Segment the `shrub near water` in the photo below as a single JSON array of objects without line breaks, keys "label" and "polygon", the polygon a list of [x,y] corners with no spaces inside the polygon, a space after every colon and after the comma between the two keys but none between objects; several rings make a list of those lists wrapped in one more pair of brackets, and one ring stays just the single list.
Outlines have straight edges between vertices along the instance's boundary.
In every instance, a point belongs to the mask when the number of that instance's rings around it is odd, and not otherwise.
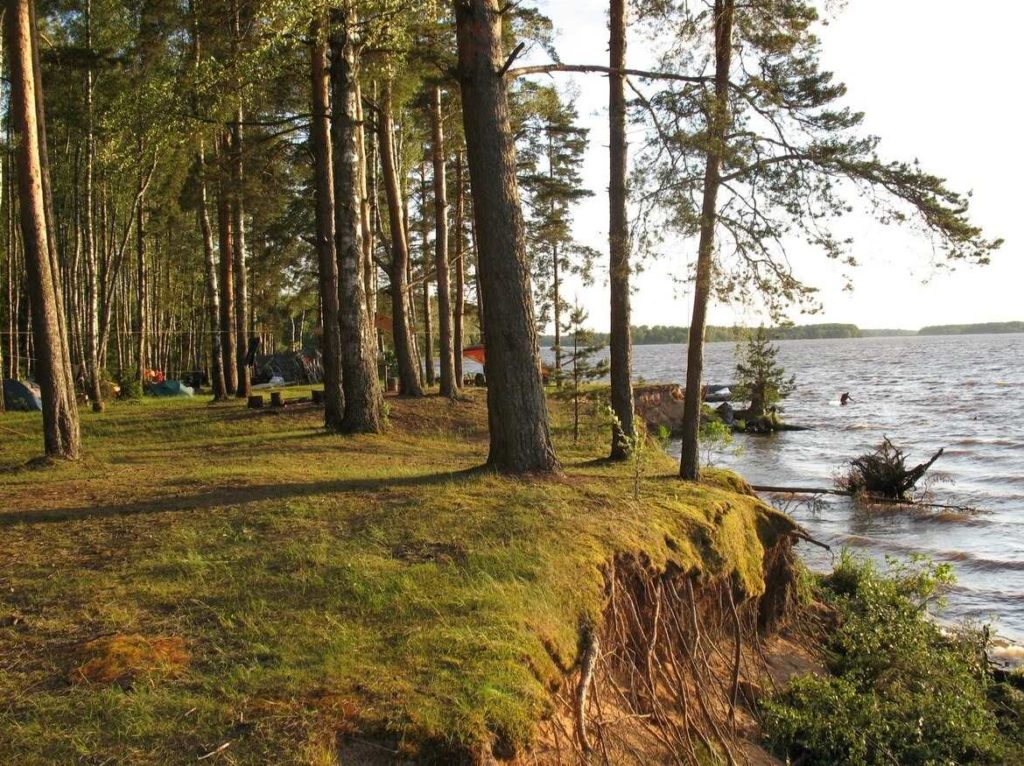
[{"label": "shrub near water", "polygon": [[985,661],[986,633],[967,629],[948,636],[927,615],[926,607],[953,578],[949,566],[934,566],[915,558],[909,565],[890,562],[888,575],[878,572],[873,565],[845,555],[833,573],[822,581],[821,597],[837,610],[841,624],[824,640],[829,677],[809,676],[797,679],[784,693],[764,704],[764,724],[769,743],[779,755],[804,764],[991,764],[1024,763],[1024,695],[1007,685],[995,683]]}]

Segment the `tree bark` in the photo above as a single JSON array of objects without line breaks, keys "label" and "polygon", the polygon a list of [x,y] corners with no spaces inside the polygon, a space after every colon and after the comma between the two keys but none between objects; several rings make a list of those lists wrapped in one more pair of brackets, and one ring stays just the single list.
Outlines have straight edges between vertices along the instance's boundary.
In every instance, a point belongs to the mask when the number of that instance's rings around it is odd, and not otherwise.
[{"label": "tree bark", "polygon": [[466,252],[464,234],[464,200],[462,151],[456,152],[456,195],[454,221],[455,261],[455,272],[456,280],[455,289],[453,343],[453,360],[456,386],[462,386],[464,382],[463,350],[464,346],[465,286],[465,256]]},{"label": "tree bark", "polygon": [[216,255],[214,249],[213,234],[208,207],[206,179],[206,169],[203,143],[201,138],[197,151],[197,162],[199,178],[199,202],[197,214],[203,242],[209,335],[211,339],[211,384],[215,401],[222,401],[228,398],[223,362],[222,338],[219,330],[220,308]]},{"label": "tree bark", "polygon": [[[85,146],[84,203],[84,241],[86,272],[86,307],[85,328],[89,394],[94,412],[101,412],[104,408],[101,384],[102,374],[99,340],[100,333],[99,320],[99,273],[95,240],[94,213],[94,167],[95,145],[93,117],[93,72],[90,65],[86,70],[85,85],[86,135]],[[85,6],[86,28],[86,47],[92,51],[92,0],[86,0]]]},{"label": "tree bark", "polygon": [[432,146],[433,158],[433,180],[435,204],[435,262],[438,309],[440,383],[440,396],[457,398],[460,381],[456,374],[453,350],[452,315],[450,277],[448,223],[447,219],[448,203],[442,106],[440,85],[434,85],[431,95]]},{"label": "tree bark", "polygon": [[625,76],[622,72],[626,62],[626,0],[610,0],[610,68],[615,72],[609,75],[610,171],[609,200],[610,374],[610,398],[615,420],[612,430],[611,459],[624,460],[629,455],[629,441],[635,437],[634,404],[631,378],[632,366],[629,242],[627,203],[627,160]]},{"label": "tree bark", "polygon": [[250,394],[250,375],[246,359],[249,339],[248,326],[249,302],[246,263],[246,247],[244,214],[243,169],[243,110],[240,105],[236,111],[236,117],[231,126],[232,138],[232,155],[231,168],[232,174],[231,215],[233,239],[233,262],[236,351],[237,382],[236,397],[245,398]]},{"label": "tree bark", "polygon": [[680,466],[680,477],[695,482],[699,477],[699,431],[702,403],[702,388],[704,344],[708,303],[710,298],[717,217],[717,198],[720,185],[722,159],[729,123],[728,90],[732,48],[732,32],[735,0],[715,0],[714,18],[715,34],[715,81],[714,98],[711,105],[708,138],[693,312],[689,333]]},{"label": "tree bark", "polygon": [[[148,273],[145,244],[145,215],[144,206],[140,204],[136,211],[136,309],[135,320],[137,372],[137,379],[140,385],[144,385],[145,379],[148,334],[149,324],[147,312],[148,288]],[[138,183],[138,189],[141,194],[143,180],[140,172]]]},{"label": "tree bark", "polygon": [[234,395],[238,387],[236,360],[236,340],[234,320],[235,307],[234,290],[234,242],[230,200],[228,190],[228,144],[226,132],[218,136],[218,184],[217,191],[218,239],[221,299],[220,304],[220,324],[222,355],[226,390],[229,396]]},{"label": "tree bark", "polygon": [[345,401],[342,387],[341,334],[339,311],[339,286],[338,261],[335,240],[335,197],[332,163],[331,129],[329,114],[329,79],[327,65],[328,50],[323,20],[318,18],[311,28],[312,48],[311,74],[312,78],[312,113],[311,134],[314,158],[316,241],[319,269],[319,285],[322,310],[322,360],[324,375],[325,428],[340,433],[345,412]]},{"label": "tree bark", "polygon": [[[35,3],[29,3],[29,20],[32,33],[29,39],[32,61],[34,88],[36,127],[46,229],[47,252],[50,262],[50,268],[56,288],[55,297],[58,319],[58,328],[61,344],[68,354],[70,348],[65,309],[60,277],[61,269],[56,244],[55,222],[52,191],[49,167],[47,134],[40,55],[38,46],[36,8]],[[60,371],[64,377],[64,384],[74,400],[75,382],[70,361]]]},{"label": "tree bark", "polygon": [[420,215],[421,273],[422,318],[423,324],[423,346],[422,361],[426,384],[432,387],[435,383],[435,370],[433,362],[433,341],[432,310],[430,296],[430,274],[432,257],[429,245],[429,223],[427,215],[427,192],[425,162],[419,167],[420,181],[420,196],[421,206]]},{"label": "tree bark", "polygon": [[341,354],[345,403],[343,430],[348,433],[381,433],[384,429],[381,392],[377,376],[374,333],[366,303],[363,240],[364,213],[360,139],[360,110],[354,12],[347,8],[333,12],[332,56],[334,168],[336,198],[335,211],[335,231],[341,294]]},{"label": "tree bark", "polygon": [[[377,295],[377,270],[374,258],[374,232],[372,222],[372,208],[369,177],[371,164],[367,150],[367,140],[361,87],[357,80],[356,87],[357,119],[357,129],[359,152],[359,183],[362,238],[364,290],[369,321],[375,349],[377,348],[376,333]],[[375,181],[373,185],[373,195],[377,194]]]},{"label": "tree bark", "polygon": [[[199,188],[197,214],[203,245],[205,273],[207,320],[209,324],[208,333],[211,340],[211,355],[210,359],[211,385],[215,401],[222,401],[228,398],[224,371],[222,341],[219,328],[220,314],[220,304],[216,256],[214,251],[213,234],[209,213],[206,172],[205,149],[203,139],[199,136],[196,158]],[[192,22],[193,65],[197,71],[200,65],[200,37],[198,16],[191,0],[189,6]],[[198,105],[194,96],[193,105],[198,113]]]},{"label": "tree bark", "polygon": [[553,472],[559,468],[551,441],[545,397],[542,383],[523,219],[517,184],[515,149],[510,123],[505,81],[498,75],[504,61],[501,43],[501,14],[497,0],[467,0],[456,5],[456,27],[464,125],[474,204],[484,305],[490,439],[489,465],[505,473]]},{"label": "tree bark", "polygon": [[80,437],[77,407],[72,386],[68,346],[60,326],[59,279],[51,260],[44,187],[46,170],[40,146],[39,110],[43,102],[33,53],[35,30],[30,0],[9,0],[5,7],[4,24],[9,54],[11,86],[10,105],[19,140],[16,150],[21,218],[27,277],[31,295],[34,350],[36,361],[36,377],[42,396],[45,451],[49,457],[76,459],[80,452]]},{"label": "tree bark", "polygon": [[[244,171],[243,150],[244,132],[243,128],[244,112],[239,91],[235,111],[235,116],[230,126],[231,134],[231,215],[233,234],[233,256],[237,383],[236,398],[246,398],[250,392],[250,373],[246,362],[249,334],[248,329],[249,305],[246,262],[246,250],[244,200]],[[234,58],[238,59],[241,37],[241,27],[240,6],[237,0],[232,1],[232,43]]]},{"label": "tree bark", "polygon": [[407,272],[409,264],[408,236],[402,209],[402,200],[395,160],[393,140],[392,94],[391,83],[386,81],[382,88],[377,125],[378,145],[381,161],[381,172],[386,196],[391,234],[392,258],[390,269],[390,290],[392,302],[393,338],[399,371],[399,393],[408,396],[423,396],[413,344],[414,340],[409,323],[409,294]]}]

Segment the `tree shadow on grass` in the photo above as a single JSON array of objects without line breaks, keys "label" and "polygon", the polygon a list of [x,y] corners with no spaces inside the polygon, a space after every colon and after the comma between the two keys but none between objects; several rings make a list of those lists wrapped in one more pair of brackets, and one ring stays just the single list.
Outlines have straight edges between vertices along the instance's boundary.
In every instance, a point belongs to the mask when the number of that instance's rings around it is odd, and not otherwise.
[{"label": "tree shadow on grass", "polygon": [[397,488],[436,486],[452,482],[466,482],[478,477],[494,475],[487,466],[475,466],[455,471],[443,471],[408,477],[388,478],[343,479],[327,481],[281,483],[218,487],[199,493],[155,498],[121,504],[95,505],[38,511],[0,511],[0,527],[31,524],[70,522],[159,513],[204,511],[229,506],[238,506],[256,502],[289,500],[311,496],[379,491],[383,492]]}]

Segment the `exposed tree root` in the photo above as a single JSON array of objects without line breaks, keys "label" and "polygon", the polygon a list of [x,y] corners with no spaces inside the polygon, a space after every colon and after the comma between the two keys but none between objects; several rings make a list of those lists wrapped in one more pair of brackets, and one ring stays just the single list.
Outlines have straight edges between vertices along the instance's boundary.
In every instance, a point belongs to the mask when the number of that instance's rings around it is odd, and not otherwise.
[{"label": "exposed tree root", "polygon": [[754,599],[742,591],[731,576],[710,580],[696,573],[673,569],[658,571],[642,558],[620,558],[607,568],[608,601],[602,624],[584,629],[577,671],[555,697],[560,709],[545,725],[543,749],[520,757],[521,763],[566,764],[675,764],[685,766],[718,762],[734,764],[747,762],[743,734],[757,728],[740,689],[759,689],[767,674],[762,655],[762,637],[780,628],[796,610],[794,558],[791,537],[784,536],[765,554],[766,595]]}]

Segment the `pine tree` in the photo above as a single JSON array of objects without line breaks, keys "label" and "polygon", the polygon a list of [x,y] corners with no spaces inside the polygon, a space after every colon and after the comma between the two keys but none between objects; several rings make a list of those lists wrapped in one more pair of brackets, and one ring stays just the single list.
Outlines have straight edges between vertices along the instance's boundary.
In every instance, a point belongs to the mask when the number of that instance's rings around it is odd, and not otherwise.
[{"label": "pine tree", "polygon": [[484,314],[483,332],[487,351],[488,403],[490,434],[489,465],[508,473],[551,472],[559,468],[551,440],[540,366],[524,226],[516,175],[516,162],[505,80],[497,75],[507,60],[502,47],[502,12],[497,0],[469,0],[455,4],[463,119],[473,196]]},{"label": "pine tree", "polygon": [[786,377],[785,370],[778,362],[778,347],[772,340],[769,331],[762,325],[750,333],[746,344],[737,348],[737,362],[736,369],[738,385],[735,395],[750,402],[748,409],[749,418],[762,418],[766,412],[792,393],[796,377]]},{"label": "pine tree", "polygon": [[599,253],[575,239],[573,207],[581,201],[592,196],[593,192],[583,186],[581,171],[588,144],[588,131],[577,126],[578,114],[574,104],[564,100],[554,88],[524,83],[518,94],[519,110],[529,110],[518,132],[524,135],[520,157],[520,175],[528,214],[528,240],[539,327],[546,327],[550,322],[554,328],[555,380],[561,381],[563,350],[561,346],[563,315],[570,307],[564,296],[564,280],[571,274],[581,277],[585,285],[592,281],[592,267]]},{"label": "pine tree", "polygon": [[569,338],[566,349],[565,366],[573,403],[574,418],[573,423],[574,442],[579,440],[580,412],[580,404],[585,395],[584,387],[587,383],[608,375],[608,360],[593,358],[603,352],[604,346],[596,343],[594,333],[585,326],[589,315],[579,304],[578,299],[569,312],[563,329]]}]

